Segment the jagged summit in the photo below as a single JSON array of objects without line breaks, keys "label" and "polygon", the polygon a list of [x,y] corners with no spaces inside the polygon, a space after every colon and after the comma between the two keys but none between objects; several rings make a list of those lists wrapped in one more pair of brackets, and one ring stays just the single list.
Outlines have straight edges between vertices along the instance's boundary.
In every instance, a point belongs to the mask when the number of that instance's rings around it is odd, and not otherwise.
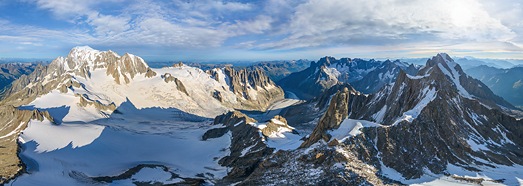
[{"label": "jagged summit", "polygon": [[366,93],[372,93],[376,92],[384,86],[394,82],[401,68],[408,73],[413,75],[418,72],[418,68],[399,61],[385,61],[367,60],[356,58],[343,58],[337,59],[333,57],[327,56],[320,59],[316,62],[312,62],[309,68],[299,72],[293,73],[278,82],[282,87],[295,93],[300,97],[305,99],[309,99],[320,96],[321,93],[340,82],[345,83],[350,83],[357,90]]},{"label": "jagged summit", "polygon": [[488,87],[479,81],[468,76],[462,71],[460,66],[456,63],[446,54],[438,54],[427,61],[427,65],[421,69],[416,75],[410,75],[401,70],[392,86],[386,87],[380,91],[367,97],[357,98],[359,103],[352,108],[360,108],[368,111],[366,112],[353,112],[349,114],[351,118],[368,120],[378,122],[387,125],[395,125],[404,121],[411,122],[418,117],[423,110],[433,101],[440,102],[447,102],[452,105],[459,104],[465,99],[476,102],[491,109],[505,110],[505,108],[514,109],[512,105],[493,93]]},{"label": "jagged summit", "polygon": [[[402,71],[393,85],[385,88],[375,94],[361,95],[345,91],[340,91],[332,96],[328,109],[320,119],[314,131],[301,147],[308,147],[322,140],[331,146],[336,146],[336,150],[345,149],[347,154],[354,154],[370,164],[378,165],[382,170],[392,168],[408,179],[419,178],[426,173],[445,174],[453,174],[453,169],[447,167],[458,167],[469,170],[478,171],[498,166],[514,166],[523,164],[521,160],[523,137],[517,132],[521,131],[522,122],[504,112],[504,108],[511,106],[502,99],[494,95],[487,86],[463,73],[460,66],[455,63],[447,54],[438,54],[427,61],[427,65],[415,76],[409,75]],[[350,131],[346,131],[347,126],[351,126]],[[363,135],[353,135],[360,131]],[[336,136],[341,133],[345,135]]]},{"label": "jagged summit", "polygon": [[474,99],[482,102],[492,108],[497,108],[500,106],[510,109],[516,109],[512,105],[493,93],[485,84],[467,75],[462,69],[460,65],[455,62],[447,53],[440,53],[427,61],[426,66],[422,68],[416,76],[407,76],[412,79],[419,79],[425,77],[427,77],[433,81],[440,85],[439,89],[448,89],[453,86],[463,98]]},{"label": "jagged summit", "polygon": [[140,57],[127,53],[121,56],[112,51],[102,51],[96,50],[88,46],[81,46],[72,48],[67,57],[58,57],[49,65],[51,69],[55,71],[59,74],[70,73],[84,77],[89,77],[92,72],[99,69],[106,69],[106,74],[112,76],[118,84],[122,83],[127,84],[138,74],[142,74],[146,73],[145,77],[151,77],[157,74],[153,71],[152,71],[146,62]]}]

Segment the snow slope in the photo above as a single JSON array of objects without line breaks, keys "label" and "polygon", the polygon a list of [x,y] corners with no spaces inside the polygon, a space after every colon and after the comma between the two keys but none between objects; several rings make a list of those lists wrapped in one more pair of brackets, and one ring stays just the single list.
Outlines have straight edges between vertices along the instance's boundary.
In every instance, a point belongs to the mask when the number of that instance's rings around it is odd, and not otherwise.
[{"label": "snow slope", "polygon": [[[194,177],[198,174],[204,175],[205,179],[212,180],[221,178],[227,174],[227,168],[220,166],[217,162],[219,158],[228,155],[230,143],[230,134],[219,138],[202,141],[201,136],[211,127],[209,122],[177,122],[167,123],[160,120],[147,122],[117,118],[108,118],[89,122],[89,124],[72,122],[67,124],[55,125],[47,121],[42,122],[32,121],[19,139],[23,143],[21,155],[27,162],[32,162],[28,167],[29,174],[25,174],[13,181],[12,185],[74,185],[83,184],[82,180],[70,175],[83,175],[87,177],[110,176],[118,175],[139,164],[157,164],[164,165],[177,174],[187,177]],[[142,179],[156,179],[159,175]],[[161,129],[161,133],[156,132]]]},{"label": "snow slope", "polygon": [[364,120],[357,120],[346,118],[346,119],[342,121],[339,127],[339,128],[329,131],[328,132],[332,137],[332,139],[336,139],[341,142],[348,138],[355,136],[361,133],[360,129],[366,127],[379,127],[383,125],[372,122]]}]

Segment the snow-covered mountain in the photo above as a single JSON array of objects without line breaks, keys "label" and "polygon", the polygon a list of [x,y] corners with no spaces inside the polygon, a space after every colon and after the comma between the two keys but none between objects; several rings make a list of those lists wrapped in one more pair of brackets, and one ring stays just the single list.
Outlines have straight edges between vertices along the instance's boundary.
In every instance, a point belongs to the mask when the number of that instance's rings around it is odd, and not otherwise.
[{"label": "snow-covered mountain", "polygon": [[[302,147],[312,147],[316,144],[327,144],[343,154],[351,154],[364,163],[372,166],[378,170],[368,169],[380,177],[388,178],[405,183],[416,183],[416,180],[426,180],[438,175],[447,175],[459,179],[466,175],[470,181],[482,179],[497,182],[501,179],[510,185],[519,183],[516,175],[522,172],[523,139],[520,134],[523,129],[523,122],[508,115],[505,111],[512,106],[494,94],[482,83],[466,75],[456,63],[447,54],[439,54],[428,61],[415,77],[402,72],[392,87],[386,88],[375,94],[363,95],[347,89],[341,90],[332,97],[329,108]],[[374,180],[364,180],[372,183]],[[342,163],[334,159],[335,162]]]},{"label": "snow-covered mountain", "polygon": [[[156,107],[167,108],[171,107],[180,109],[185,112],[207,117],[213,117],[233,108],[248,110],[254,109],[262,110],[272,102],[283,98],[283,92],[269,79],[260,71],[235,70],[230,68],[213,69],[207,72],[197,68],[186,66],[182,64],[175,67],[152,69],[139,57],[129,54],[119,55],[111,51],[99,51],[86,47],[77,47],[72,49],[67,57],[60,57],[56,59],[45,69],[25,77],[21,77],[9,92],[14,97],[39,97],[34,102],[41,100],[52,101],[61,101],[46,98],[55,94],[73,96],[78,97],[77,101],[84,100],[98,104],[108,105],[113,104],[117,106],[129,99],[138,108]],[[6,102],[12,101],[7,98]]]},{"label": "snow-covered mountain", "polygon": [[293,73],[279,81],[278,84],[286,90],[292,91],[302,98],[307,99],[319,96],[322,92],[328,89],[338,83],[350,83],[357,90],[366,93],[374,93],[386,85],[394,82],[401,69],[411,74],[415,74],[418,70],[415,65],[410,65],[397,61],[392,61],[388,60],[383,62],[381,61],[345,58],[338,59],[331,57],[324,57],[317,62],[313,62],[310,67],[302,71]]},{"label": "snow-covered mountain", "polygon": [[[203,124],[216,116],[236,109],[265,111],[272,103],[284,99],[283,91],[260,70],[237,70],[230,68],[218,68],[207,71],[181,64],[172,67],[157,69],[150,68],[142,58],[129,54],[119,55],[111,51],[100,51],[87,47],[74,47],[67,57],[59,57],[48,65],[14,82],[0,105],[3,118],[1,122],[0,139],[2,144],[12,149],[4,154],[9,161],[0,165],[13,167],[1,174],[2,179],[8,179],[20,171],[16,140],[23,129],[19,139],[22,144],[21,159],[28,158],[37,165],[27,164],[27,171],[39,171],[29,176],[15,180],[23,185],[42,181],[55,171],[66,171],[71,175],[40,183],[58,184],[94,176],[106,176],[115,172],[124,171],[145,162],[142,158],[155,162],[161,167],[180,163],[176,158],[190,158],[191,153],[200,153],[196,150],[187,155],[170,149],[191,149],[199,143],[202,148],[209,147],[204,154],[212,155],[211,149],[216,149],[215,156],[224,156],[227,152],[219,150],[228,147],[228,138],[210,142],[199,142],[200,137],[211,126]],[[206,173],[203,167],[213,167],[214,160],[209,156],[208,161],[196,159],[184,163],[193,163],[201,161],[201,167],[185,172],[192,179],[196,173]],[[226,172],[221,168],[211,170],[216,177],[223,177]],[[89,166],[70,166],[65,162],[88,163]],[[172,169],[186,169],[190,164],[182,166],[171,166]],[[52,165],[56,161],[62,161],[63,167]],[[159,141],[166,141],[165,145],[153,145]],[[100,153],[105,149],[112,149],[106,154]],[[145,156],[143,150],[152,154]],[[130,157],[120,157],[127,153]],[[101,155],[104,159],[95,159]]]}]

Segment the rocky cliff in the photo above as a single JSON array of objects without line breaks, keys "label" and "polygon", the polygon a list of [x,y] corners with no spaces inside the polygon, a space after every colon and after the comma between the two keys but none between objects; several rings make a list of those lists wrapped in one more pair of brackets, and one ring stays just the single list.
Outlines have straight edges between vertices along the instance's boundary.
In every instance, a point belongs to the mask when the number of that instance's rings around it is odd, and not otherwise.
[{"label": "rocky cliff", "polygon": [[2,126],[2,130],[0,130],[0,184],[3,184],[17,175],[22,173],[24,168],[22,163],[18,156],[16,156],[17,152],[19,151],[19,147],[17,143],[18,137],[19,132],[25,129],[27,125],[30,120],[38,120],[40,121],[45,120],[54,121],[50,114],[46,111],[32,110],[21,110],[12,106],[0,106],[0,126]]},{"label": "rocky cliff", "polygon": [[365,127],[359,130],[363,133],[347,139],[339,144],[331,144],[345,153],[352,154],[362,161],[381,169],[392,168],[408,179],[418,178],[426,173],[426,169],[435,174],[448,174],[447,166],[455,166],[462,167],[467,170],[478,171],[488,167],[503,165],[511,166],[517,164],[522,165],[521,156],[523,152],[523,139],[519,132],[523,130],[523,121],[514,118],[505,113],[503,108],[495,105],[507,104],[486,89],[473,89],[482,85],[462,72],[459,66],[446,54],[440,54],[427,61],[426,66],[414,77],[401,72],[393,86],[368,96],[361,96],[355,95],[347,99],[344,92],[338,92],[332,99],[328,110],[324,116],[330,119],[322,118],[314,132],[302,146],[307,147],[319,141],[329,142],[329,137],[324,134],[340,125],[339,113],[347,114],[347,118],[368,120],[380,123],[382,127]]},{"label": "rocky cliff", "polygon": [[206,132],[202,137],[203,141],[210,138],[217,138],[227,134],[228,133],[231,137],[230,155],[222,158],[218,162],[223,166],[232,168],[222,182],[233,183],[243,179],[250,175],[252,172],[265,157],[273,152],[273,149],[267,147],[267,146],[264,142],[264,137],[260,133],[259,129],[251,124],[257,122],[257,121],[237,111],[233,111],[223,115],[217,116],[214,121],[214,125],[220,125],[223,127],[213,129]]},{"label": "rocky cliff", "polygon": [[[264,71],[258,68],[250,69],[236,69],[229,67],[225,67],[222,69],[215,69],[208,71],[218,82],[221,78],[226,82],[229,88],[228,91],[232,91],[238,98],[239,105],[232,106],[238,109],[247,110],[265,110],[274,102],[284,98],[284,91],[274,83],[264,72]],[[220,100],[221,90],[217,90],[213,95],[216,99]],[[224,76],[226,77],[220,77],[220,75]]]}]

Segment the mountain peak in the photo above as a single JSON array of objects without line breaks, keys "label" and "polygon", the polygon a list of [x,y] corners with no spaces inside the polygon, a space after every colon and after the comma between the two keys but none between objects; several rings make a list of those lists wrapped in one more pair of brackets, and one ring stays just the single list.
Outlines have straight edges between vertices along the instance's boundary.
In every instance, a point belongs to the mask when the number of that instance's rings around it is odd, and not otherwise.
[{"label": "mountain peak", "polygon": [[450,64],[451,66],[455,66],[456,63],[454,61],[448,54],[444,53],[438,53],[437,55],[432,57],[431,59],[427,60],[426,67],[431,67],[435,66],[439,64],[443,64],[445,66],[449,66],[446,64]]},{"label": "mountain peak", "polygon": [[452,58],[446,53],[438,53],[437,56],[445,59],[452,60]]},{"label": "mountain peak", "polygon": [[88,50],[92,51],[96,50],[87,45],[83,45],[85,46],[76,46],[71,49],[74,50],[82,50],[86,51]]},{"label": "mountain peak", "polygon": [[59,57],[50,64],[52,71],[60,72],[57,74],[69,73],[85,77],[89,77],[92,71],[99,69],[104,69],[107,75],[112,75],[117,83],[125,82],[126,84],[138,74],[146,73],[146,77],[151,77],[155,75],[155,72],[151,70],[147,63],[141,57],[126,53],[122,56],[110,50],[106,51],[100,51],[87,46],[79,46],[72,48],[67,57]]}]

